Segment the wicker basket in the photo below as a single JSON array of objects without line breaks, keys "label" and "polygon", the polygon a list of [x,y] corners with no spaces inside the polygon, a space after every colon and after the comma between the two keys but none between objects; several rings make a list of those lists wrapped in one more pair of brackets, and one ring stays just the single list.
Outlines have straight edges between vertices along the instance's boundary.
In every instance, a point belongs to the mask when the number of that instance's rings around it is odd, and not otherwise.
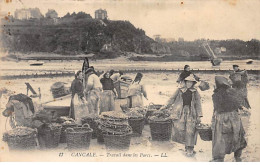
[{"label": "wicker basket", "polygon": [[212,141],[212,130],[210,126],[202,128],[202,127],[197,126],[196,128],[199,133],[200,137],[203,141]]},{"label": "wicker basket", "polygon": [[81,119],[82,125],[87,124],[93,129],[92,138],[93,139],[97,138],[97,134],[98,124],[96,121],[96,118],[85,118],[87,117]]},{"label": "wicker basket", "polygon": [[93,129],[89,128],[89,126],[86,127],[85,124],[83,127],[79,127],[69,128],[66,129],[67,137],[67,146],[69,150],[89,149],[90,143],[90,142],[92,135]]},{"label": "wicker basket", "polygon": [[77,126],[77,124],[73,123],[71,124],[62,124],[62,126],[60,138],[60,143],[66,143],[66,129],[69,128],[73,128]]},{"label": "wicker basket", "polygon": [[154,109],[148,109],[145,116],[145,124],[149,124],[149,119],[148,119],[151,115],[152,117],[152,114],[156,111],[158,110]]},{"label": "wicker basket", "polygon": [[39,138],[42,138],[43,141],[39,140],[40,147],[42,148],[46,147],[47,148],[54,148],[58,147],[60,139],[61,132],[62,126],[60,124],[56,124],[52,129],[48,126],[46,126],[41,130],[39,132]]},{"label": "wicker basket", "polygon": [[62,82],[58,82],[54,83],[51,87],[51,91],[52,91],[53,98],[56,98],[64,96],[67,94],[65,90],[64,83]]},{"label": "wicker basket", "polygon": [[145,119],[143,118],[129,118],[128,122],[131,127],[133,132],[132,136],[140,136],[142,135],[142,131],[144,127],[145,121]]},{"label": "wicker basket", "polygon": [[150,128],[151,132],[152,140],[157,141],[169,141],[171,139],[172,129],[172,123],[169,119],[169,121],[149,121],[150,123]]},{"label": "wicker basket", "polygon": [[9,133],[4,133],[3,137],[3,141],[7,142],[10,151],[11,150],[32,150],[36,148],[37,143],[36,142],[37,132],[36,130],[27,134],[19,136],[11,136],[7,134]]},{"label": "wicker basket", "polygon": [[106,148],[106,149],[111,150],[128,150],[130,145],[131,137],[132,132],[129,133],[121,135],[105,134],[103,134],[105,144]]},{"label": "wicker basket", "polygon": [[210,89],[209,83],[204,81],[201,81],[199,87],[201,91],[204,91]]}]

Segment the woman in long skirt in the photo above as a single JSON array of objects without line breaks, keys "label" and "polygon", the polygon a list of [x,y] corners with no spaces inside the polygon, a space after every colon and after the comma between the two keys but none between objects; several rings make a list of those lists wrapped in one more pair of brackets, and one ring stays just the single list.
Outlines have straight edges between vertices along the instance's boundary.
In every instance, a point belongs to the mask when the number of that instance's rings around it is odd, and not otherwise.
[{"label": "woman in long skirt", "polygon": [[101,95],[100,104],[100,115],[102,112],[111,111],[115,110],[115,98],[117,97],[117,93],[114,87],[113,81],[110,77],[110,73],[108,72],[106,72],[103,77],[100,81],[101,82],[103,87],[103,91]]},{"label": "woman in long skirt", "polygon": [[227,78],[220,76],[216,76],[215,79],[216,84],[216,88],[212,97],[214,106],[214,113],[212,119],[212,129],[213,133],[212,144],[212,151],[213,161],[224,161],[225,155],[234,152],[234,156],[236,161],[241,161],[241,157],[242,151],[247,145],[245,138],[245,133],[240,117],[238,113],[238,109],[240,108],[243,103],[244,97],[235,89],[231,88]]},{"label": "woman in long skirt", "polygon": [[133,82],[129,87],[128,91],[128,95],[127,104],[129,108],[140,107],[144,106],[143,105],[143,101],[142,96],[144,96],[148,101],[147,94],[147,93],[144,85],[140,83],[142,79],[143,76],[142,73],[137,73],[137,74]]},{"label": "woman in long skirt", "polygon": [[82,71],[78,71],[75,76],[75,78],[72,83],[71,85],[72,97],[71,102],[70,117],[74,119],[77,124],[81,124],[81,118],[82,118],[88,115],[88,109],[86,103],[86,101],[84,97],[83,90],[83,85],[82,80],[83,78]]},{"label": "woman in long skirt", "polygon": [[190,157],[194,155],[195,154],[194,150],[194,146],[196,145],[197,138],[196,125],[200,123],[202,115],[201,102],[200,96],[198,92],[194,87],[196,83],[196,81],[192,75],[190,75],[184,79],[184,87],[180,88],[178,88],[174,95],[170,98],[167,104],[160,109],[167,109],[169,110],[174,121],[173,128],[172,140],[182,144],[185,144],[186,155]]}]

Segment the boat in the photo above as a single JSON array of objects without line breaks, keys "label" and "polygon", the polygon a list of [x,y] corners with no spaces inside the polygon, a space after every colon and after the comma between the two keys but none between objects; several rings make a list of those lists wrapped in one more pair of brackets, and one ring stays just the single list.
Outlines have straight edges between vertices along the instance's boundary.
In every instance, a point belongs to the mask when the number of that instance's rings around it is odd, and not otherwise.
[{"label": "boat", "polygon": [[44,64],[44,62],[40,61],[31,61],[33,62],[29,62],[30,66],[40,66]]},{"label": "boat", "polygon": [[254,60],[250,59],[248,60],[247,60],[246,64],[252,64],[254,62],[252,61]]}]

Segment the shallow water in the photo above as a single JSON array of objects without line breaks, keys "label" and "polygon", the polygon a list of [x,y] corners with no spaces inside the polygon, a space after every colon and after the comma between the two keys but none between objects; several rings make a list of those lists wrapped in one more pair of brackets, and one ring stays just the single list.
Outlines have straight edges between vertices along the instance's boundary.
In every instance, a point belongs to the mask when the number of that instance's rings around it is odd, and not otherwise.
[{"label": "shallow water", "polygon": [[[97,61],[90,61],[90,65],[94,66],[96,70],[103,71],[112,69],[116,70],[139,69],[168,69],[166,70],[172,69],[177,70],[180,69],[181,71],[186,64],[190,65],[191,69],[209,70],[216,69],[228,70],[232,70],[232,64],[238,64],[241,69],[251,70],[260,70],[260,60],[254,60],[253,64],[246,64],[246,60],[228,61],[223,61],[220,66],[213,67],[209,61],[199,61],[193,62],[189,61],[185,62],[158,62],[138,61],[116,60],[99,60]],[[81,70],[82,65],[83,61],[47,61],[41,66],[30,66],[28,62],[24,61],[17,62],[9,61],[2,61],[0,67],[0,75],[18,75],[23,74],[40,73],[48,71],[54,71],[52,72],[63,71],[72,71]]]}]

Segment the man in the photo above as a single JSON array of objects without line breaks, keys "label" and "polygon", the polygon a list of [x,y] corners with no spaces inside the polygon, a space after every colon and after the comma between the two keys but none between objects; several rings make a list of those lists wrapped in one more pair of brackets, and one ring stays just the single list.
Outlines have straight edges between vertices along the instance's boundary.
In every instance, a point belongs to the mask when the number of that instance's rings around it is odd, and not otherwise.
[{"label": "man", "polygon": [[188,77],[192,74],[193,74],[193,75],[197,82],[198,81],[201,79],[190,71],[190,66],[189,65],[185,65],[184,67],[184,71],[180,74],[178,79],[177,82],[179,83],[183,82],[184,79]]},{"label": "man", "polygon": [[88,78],[86,83],[86,87],[84,91],[85,95],[87,99],[87,103],[88,109],[90,113],[99,114],[99,109],[100,95],[102,91],[102,85],[99,78],[96,74],[94,70],[94,68],[89,68],[86,70],[86,74]]},{"label": "man", "polygon": [[116,81],[120,80],[120,79],[123,74],[123,72],[122,71],[118,71],[120,72],[113,74],[110,78],[114,81],[112,82],[116,82]]},{"label": "man", "polygon": [[245,108],[250,109],[251,109],[251,107],[248,100],[247,95],[248,91],[247,93],[248,76],[247,71],[245,70],[240,70],[238,65],[233,65],[233,69],[234,71],[230,74],[229,78],[231,79],[232,83],[232,88],[236,89],[244,98],[243,104],[242,104]]}]

